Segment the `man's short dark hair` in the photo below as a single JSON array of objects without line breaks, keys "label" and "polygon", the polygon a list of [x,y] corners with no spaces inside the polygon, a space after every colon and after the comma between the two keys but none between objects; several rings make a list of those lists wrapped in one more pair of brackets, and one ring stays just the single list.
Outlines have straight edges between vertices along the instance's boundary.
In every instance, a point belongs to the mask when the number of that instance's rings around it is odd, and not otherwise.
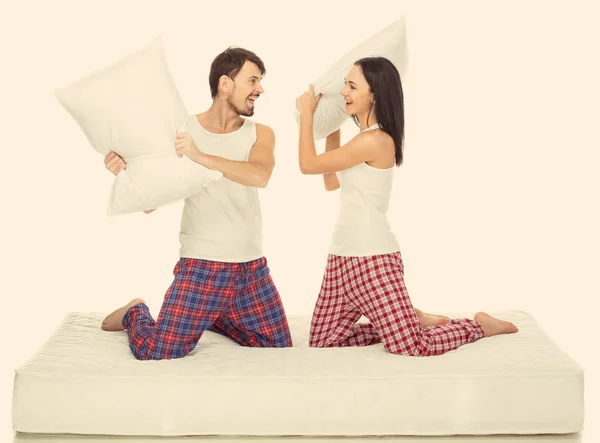
[{"label": "man's short dark hair", "polygon": [[230,47],[215,58],[212,63],[209,78],[209,83],[211,94],[213,99],[217,96],[219,80],[222,75],[226,75],[232,79],[237,75],[246,61],[249,61],[257,65],[263,77],[266,72],[264,64],[260,58],[254,53],[245,49],[236,47]]}]

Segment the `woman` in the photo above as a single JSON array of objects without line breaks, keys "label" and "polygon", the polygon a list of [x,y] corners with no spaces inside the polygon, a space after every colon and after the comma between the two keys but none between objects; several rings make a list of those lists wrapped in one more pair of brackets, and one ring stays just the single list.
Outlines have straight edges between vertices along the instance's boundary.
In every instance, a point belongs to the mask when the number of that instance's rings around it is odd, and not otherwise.
[{"label": "woman", "polygon": [[[388,224],[386,213],[391,193],[394,167],[402,164],[404,128],[403,94],[399,73],[391,62],[383,57],[369,57],[357,61],[348,73],[345,86],[341,92],[346,102],[346,111],[360,127],[360,133],[341,148],[339,130],[326,139],[326,153],[317,156],[313,135],[313,115],[320,97],[315,97],[313,85],[308,92],[297,98],[296,105],[300,113],[299,161],[302,174],[323,174],[326,190],[341,188],[340,214],[334,233],[321,290],[313,314],[308,345],[316,347],[363,346],[381,342],[389,353],[416,356],[439,355],[483,337],[518,332],[516,325],[479,312],[472,319],[446,319],[421,313],[413,308],[404,283],[402,261],[397,241]],[[356,323],[363,314],[370,323]]]}]

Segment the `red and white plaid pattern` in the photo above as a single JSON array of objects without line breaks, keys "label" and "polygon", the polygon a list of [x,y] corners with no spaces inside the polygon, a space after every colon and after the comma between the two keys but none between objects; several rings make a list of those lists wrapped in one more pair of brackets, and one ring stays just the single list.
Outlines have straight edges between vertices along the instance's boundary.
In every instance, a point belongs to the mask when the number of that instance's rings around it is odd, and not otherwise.
[{"label": "red and white plaid pattern", "polygon": [[[404,281],[404,268],[400,253],[395,253],[363,257],[346,257],[329,255],[321,289],[313,314],[310,330],[309,346],[316,347],[364,346],[382,342],[385,349],[390,353],[414,356],[428,356],[439,355],[483,337],[483,330],[475,320],[465,319],[452,320],[445,325],[422,328],[410,300]],[[356,323],[363,314],[371,323]]]}]

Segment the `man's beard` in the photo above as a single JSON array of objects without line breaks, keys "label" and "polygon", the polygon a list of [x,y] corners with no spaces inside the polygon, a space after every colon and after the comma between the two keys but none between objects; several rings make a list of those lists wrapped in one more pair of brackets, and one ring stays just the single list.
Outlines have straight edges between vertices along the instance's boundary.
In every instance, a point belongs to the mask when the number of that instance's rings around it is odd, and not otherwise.
[{"label": "man's beard", "polygon": [[228,100],[229,105],[241,116],[248,117],[252,117],[254,114],[254,109],[246,108],[241,109],[235,105],[235,104]]}]

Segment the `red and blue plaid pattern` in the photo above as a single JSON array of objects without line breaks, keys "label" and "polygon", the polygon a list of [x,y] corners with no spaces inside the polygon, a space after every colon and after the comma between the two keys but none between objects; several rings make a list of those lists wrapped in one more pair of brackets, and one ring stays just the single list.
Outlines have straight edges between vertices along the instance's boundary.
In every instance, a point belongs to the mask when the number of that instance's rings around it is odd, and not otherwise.
[{"label": "red and blue plaid pattern", "polygon": [[[410,300],[404,281],[404,268],[400,253],[395,253],[363,257],[346,257],[329,255],[320,293],[312,317],[309,339],[309,346],[316,347],[364,346],[382,342],[385,350],[391,353],[414,356],[428,356],[439,355],[483,337],[483,331],[480,325],[473,320],[467,319],[452,320],[445,325],[422,328]],[[357,323],[363,314],[371,323]]]},{"label": "red and blue plaid pattern", "polygon": [[229,337],[243,346],[262,347],[288,347],[292,345],[288,324],[279,294],[271,278],[266,259],[263,257],[254,261],[242,263],[228,263],[188,258],[181,258],[176,265],[174,271],[175,278],[167,292],[157,320],[152,319],[146,304],[135,305],[126,312],[122,322],[129,335],[130,347],[135,357],[140,360],[180,358],[186,355],[194,349],[203,332],[207,329]]}]

